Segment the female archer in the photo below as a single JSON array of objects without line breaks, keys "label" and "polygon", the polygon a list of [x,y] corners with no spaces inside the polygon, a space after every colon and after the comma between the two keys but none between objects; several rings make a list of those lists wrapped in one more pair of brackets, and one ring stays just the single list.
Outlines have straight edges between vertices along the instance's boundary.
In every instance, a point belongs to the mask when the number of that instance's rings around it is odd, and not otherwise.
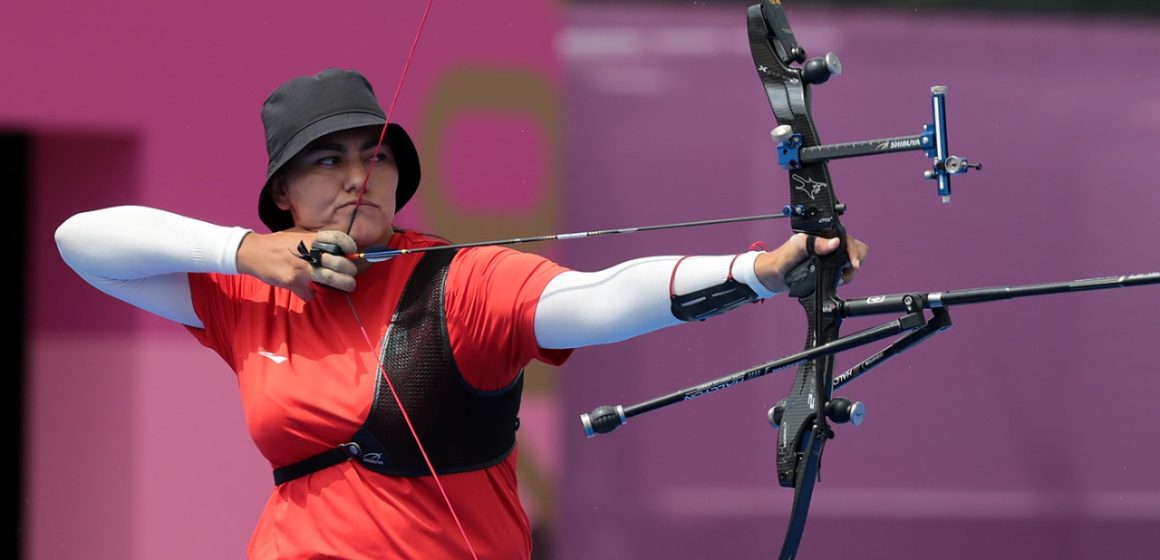
[{"label": "female archer", "polygon": [[[266,181],[258,194],[258,215],[271,233],[212,224],[155,208],[119,206],[75,214],[57,228],[56,239],[63,260],[95,288],[132,305],[184,325],[200,343],[218,353],[235,372],[251,437],[274,471],[275,485],[248,545],[248,558],[531,558],[531,529],[519,499],[516,477],[516,433],[524,368],[532,359],[560,366],[575,348],[616,342],[684,322],[704,319],[787,290],[784,275],[807,256],[807,240],[819,255],[838,250],[840,242],[794,235],[774,250],[712,256],[661,256],[633,259],[596,272],[575,271],[539,256],[496,245],[432,251],[448,242],[433,235],[395,228],[394,217],[420,187],[420,165],[416,149],[402,126],[388,122],[368,81],[358,72],[335,68],[284,82],[266,100],[261,111],[269,157]],[[850,236],[846,245],[851,264],[841,278],[848,283],[857,272],[868,247]],[[381,246],[406,253],[373,266],[358,254]]]}]

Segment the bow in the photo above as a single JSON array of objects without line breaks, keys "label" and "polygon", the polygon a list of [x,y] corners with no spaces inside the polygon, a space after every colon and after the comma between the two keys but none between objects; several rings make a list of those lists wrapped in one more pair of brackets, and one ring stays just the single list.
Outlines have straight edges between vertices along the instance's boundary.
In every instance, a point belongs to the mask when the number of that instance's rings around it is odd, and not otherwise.
[{"label": "bow", "polygon": [[[951,201],[951,177],[982,166],[948,153],[944,86],[931,87],[932,120],[918,134],[830,145],[821,144],[810,113],[810,86],[822,84],[842,71],[840,62],[833,53],[809,59],[797,42],[779,0],[762,0],[747,9],[748,38],[755,67],[777,122],[771,134],[777,143],[777,162],[788,171],[790,202],[786,207],[793,231],[809,235],[807,246],[812,250],[815,238],[840,238],[840,249],[824,256],[813,254],[786,275],[790,296],[798,299],[808,316],[804,351],[633,405],[605,405],[579,417],[587,437],[610,432],[632,417],[673,404],[693,400],[793,366],[798,366],[789,395],[769,410],[768,421],[778,429],[776,472],[780,486],[795,489],[790,518],[779,558],[789,560],[797,556],[826,442],[834,436],[833,424],[862,422],[863,404],[833,395],[835,391],[896,355],[951,326],[949,308],[953,306],[1052,294],[1160,284],[1160,272],[1037,284],[964,289],[941,292],[911,292],[844,300],[836,294],[842,270],[848,265],[846,233],[840,219],[846,208],[836,197],[827,166],[827,160],[920,150],[932,161],[924,176],[937,183],[937,193],[944,204]],[[836,353],[899,334],[903,335],[849,369],[835,375],[833,358]],[[900,312],[899,319],[844,336],[839,334],[842,318]]]},{"label": "bow", "polygon": [[[766,0],[747,9],[748,35],[753,60],[778,125],[771,134],[778,143],[779,164],[788,170],[791,206],[797,210],[790,219],[793,231],[807,234],[810,256],[786,276],[791,296],[797,298],[807,315],[806,351],[838,342],[844,302],[836,296],[842,270],[849,265],[846,232],[839,218],[846,209],[836,197],[826,161],[832,159],[922,148],[934,162],[926,177],[938,181],[938,193],[944,203],[950,202],[950,176],[982,166],[948,154],[945,120],[945,86],[932,88],[932,122],[918,135],[827,146],[822,146],[812,119],[809,87],[822,84],[842,70],[835,53],[810,59],[798,44],[779,0]],[[833,353],[810,358],[799,365],[788,397],[778,402],[769,412],[769,420],[777,429],[777,483],[795,490],[788,527],[779,557],[783,560],[795,558],[804,530],[814,485],[819,475],[826,440],[835,437],[828,421],[861,423],[862,404],[834,397]],[[928,322],[914,299],[902,310],[909,314],[886,328],[910,333],[887,348],[893,354],[950,326],[949,315],[942,309]],[[814,237],[842,239],[838,250],[823,256],[812,254]],[[877,358],[841,375],[840,385],[882,360]]]},{"label": "bow", "polygon": [[[839,218],[845,209],[835,196],[826,160],[805,162],[799,157],[789,165],[791,207],[798,209],[791,217],[791,227],[795,232],[806,233],[809,257],[786,276],[791,296],[797,298],[807,316],[806,350],[836,341],[842,320],[838,313],[837,288],[842,272],[849,265],[846,232]],[[782,153],[820,145],[810,111],[809,85],[823,83],[833,74],[840,73],[840,65],[833,54],[806,62],[806,52],[798,45],[778,0],[769,0],[748,8],[748,35],[754,62],[779,126],[774,133],[781,138]],[[804,528],[810,501],[826,441],[833,436],[825,411],[832,395],[833,353],[806,360],[798,367],[789,396],[778,403],[777,478],[781,486],[794,488],[794,498],[790,520],[780,557],[787,560],[795,556]],[[821,256],[813,253],[814,237],[839,238],[841,243],[837,251]],[[795,64],[806,64],[799,69]]]},{"label": "bow", "polygon": [[[627,421],[628,417],[674,403],[686,401],[793,366],[798,366],[789,396],[770,409],[768,419],[777,429],[777,478],[780,486],[795,489],[790,519],[780,556],[782,560],[794,559],[803,534],[814,485],[818,477],[825,443],[835,435],[829,423],[860,423],[864,409],[861,403],[834,397],[832,391],[907,348],[950,326],[949,312],[931,304],[924,294],[909,294],[891,299],[889,310],[875,301],[855,314],[836,293],[843,271],[850,265],[846,232],[840,218],[846,209],[834,192],[827,160],[922,149],[934,163],[925,176],[938,182],[938,193],[944,203],[950,201],[950,176],[982,167],[947,152],[945,86],[932,87],[932,121],[920,134],[822,146],[812,119],[809,88],[841,73],[841,65],[835,53],[808,59],[805,50],[799,46],[779,0],[765,0],[747,8],[748,36],[755,67],[778,125],[771,132],[778,145],[778,163],[788,171],[790,194],[785,210],[794,232],[807,234],[808,257],[786,275],[790,296],[797,299],[807,315],[807,330],[804,351],[631,407],[603,406],[580,418],[588,437],[609,432]],[[906,334],[883,350],[835,378],[833,354],[901,333]],[[844,316],[899,311],[906,314],[897,320],[843,337],[838,333]],[[839,238],[839,249],[822,256],[814,253],[815,238]],[[929,320],[923,309],[933,309]]]}]

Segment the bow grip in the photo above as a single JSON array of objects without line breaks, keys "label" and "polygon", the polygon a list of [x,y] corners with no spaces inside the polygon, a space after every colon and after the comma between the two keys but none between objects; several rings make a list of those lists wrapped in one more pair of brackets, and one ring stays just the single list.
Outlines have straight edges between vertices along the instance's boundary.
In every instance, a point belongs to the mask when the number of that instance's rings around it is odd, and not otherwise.
[{"label": "bow grip", "polygon": [[784,280],[789,289],[790,296],[800,300],[808,297],[812,294],[822,285],[819,281],[819,277],[831,279],[826,285],[832,287],[828,292],[830,298],[834,296],[841,274],[850,263],[846,248],[847,242],[843,231],[839,247],[834,251],[826,255],[818,255],[815,251],[815,243],[820,236],[808,233],[806,242],[807,258],[798,264],[786,274]]}]

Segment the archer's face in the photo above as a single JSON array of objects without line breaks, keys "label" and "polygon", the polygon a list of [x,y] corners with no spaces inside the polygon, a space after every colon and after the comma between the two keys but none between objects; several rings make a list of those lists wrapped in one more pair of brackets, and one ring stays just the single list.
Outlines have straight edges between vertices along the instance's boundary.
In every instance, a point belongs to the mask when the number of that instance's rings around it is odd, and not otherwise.
[{"label": "archer's face", "polygon": [[[275,184],[273,198],[279,208],[291,212],[296,228],[313,231],[332,230],[348,232],[360,248],[386,244],[393,231],[392,225],[395,209],[398,170],[390,150],[385,146],[377,149],[380,127],[366,127],[329,134],[311,143],[285,165],[280,182]],[[360,201],[359,193],[365,187]]]}]

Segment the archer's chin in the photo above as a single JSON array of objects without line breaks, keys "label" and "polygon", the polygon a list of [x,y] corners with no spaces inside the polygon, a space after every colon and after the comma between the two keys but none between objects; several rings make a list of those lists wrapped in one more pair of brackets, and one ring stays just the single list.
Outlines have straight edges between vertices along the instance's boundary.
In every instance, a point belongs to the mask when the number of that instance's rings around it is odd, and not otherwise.
[{"label": "archer's chin", "polygon": [[351,237],[360,249],[375,246],[385,246],[394,232],[393,228],[389,222],[384,222],[381,217],[372,218],[356,216],[349,233]]}]

